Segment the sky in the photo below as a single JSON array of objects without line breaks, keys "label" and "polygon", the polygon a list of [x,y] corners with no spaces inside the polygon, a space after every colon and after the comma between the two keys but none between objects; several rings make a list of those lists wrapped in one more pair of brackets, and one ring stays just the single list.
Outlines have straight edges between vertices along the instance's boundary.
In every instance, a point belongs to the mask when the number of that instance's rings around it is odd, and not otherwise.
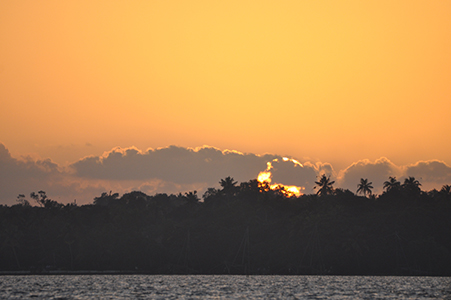
[{"label": "sky", "polygon": [[[89,202],[103,191],[123,192],[138,189],[148,193],[202,190],[228,176],[244,181],[254,178],[274,160],[273,182],[302,186],[308,194],[315,177],[325,172],[337,180],[337,185],[355,190],[360,177],[368,178],[378,190],[389,176],[416,176],[427,190],[451,183],[451,124],[449,117],[451,106],[451,1],[445,1],[76,1],[2,0],[0,4],[0,181],[0,203],[14,203],[17,194],[43,190],[56,200]],[[302,166],[282,157],[298,160]]]}]

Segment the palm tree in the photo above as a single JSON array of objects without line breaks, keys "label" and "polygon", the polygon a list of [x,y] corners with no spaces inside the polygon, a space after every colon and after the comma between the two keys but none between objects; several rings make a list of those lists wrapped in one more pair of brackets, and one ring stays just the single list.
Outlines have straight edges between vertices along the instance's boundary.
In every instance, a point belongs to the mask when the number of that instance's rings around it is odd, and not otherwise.
[{"label": "palm tree", "polygon": [[451,199],[451,185],[444,185],[441,189],[439,193],[442,195],[446,198]]},{"label": "palm tree", "polygon": [[420,188],[421,184],[418,180],[414,179],[416,178],[411,176],[407,178],[406,178],[402,186],[406,191],[410,192],[417,193],[421,191]]},{"label": "palm tree", "polygon": [[400,186],[401,188],[401,183],[398,181],[397,181],[396,177],[392,177],[390,176],[388,181],[385,181],[383,185],[383,187],[386,191],[387,192],[393,191],[395,190],[399,190]]},{"label": "palm tree", "polygon": [[440,192],[441,192],[447,195],[451,195],[451,185],[445,185],[441,188]]},{"label": "palm tree", "polygon": [[238,181],[233,181],[235,180],[231,177],[229,176],[224,179],[221,179],[219,183],[223,189],[222,190],[223,193],[228,195],[232,195],[236,192],[237,188],[236,186],[237,182]]},{"label": "palm tree", "polygon": [[331,194],[333,191],[334,190],[332,185],[336,182],[334,181],[330,181],[330,177],[328,177],[324,174],[320,177],[319,181],[315,181],[315,185],[316,184],[318,185],[314,187],[314,189],[318,188],[318,190],[316,194],[321,196]]},{"label": "palm tree", "polygon": [[367,194],[371,195],[372,193],[371,189],[373,188],[372,183],[373,182],[368,182],[368,179],[364,179],[362,178],[361,177],[360,182],[357,186],[358,186],[357,193],[361,193],[366,197]]}]

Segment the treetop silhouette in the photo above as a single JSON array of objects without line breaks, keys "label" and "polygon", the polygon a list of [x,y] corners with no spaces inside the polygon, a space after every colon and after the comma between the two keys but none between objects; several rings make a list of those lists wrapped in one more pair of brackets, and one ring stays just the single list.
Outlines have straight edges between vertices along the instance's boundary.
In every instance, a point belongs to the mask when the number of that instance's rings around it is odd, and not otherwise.
[{"label": "treetop silhouette", "polygon": [[364,179],[362,178],[361,177],[360,182],[357,186],[358,186],[357,193],[361,193],[366,197],[367,194],[371,195],[372,193],[371,189],[373,189],[372,182],[368,182],[368,179]]},{"label": "treetop silhouette", "polygon": [[323,196],[332,194],[334,190],[333,185],[336,182],[330,180],[330,177],[328,177],[324,174],[320,177],[319,181],[315,181],[315,184],[318,185],[314,187],[314,189],[318,188],[318,190],[316,194],[320,196]]}]

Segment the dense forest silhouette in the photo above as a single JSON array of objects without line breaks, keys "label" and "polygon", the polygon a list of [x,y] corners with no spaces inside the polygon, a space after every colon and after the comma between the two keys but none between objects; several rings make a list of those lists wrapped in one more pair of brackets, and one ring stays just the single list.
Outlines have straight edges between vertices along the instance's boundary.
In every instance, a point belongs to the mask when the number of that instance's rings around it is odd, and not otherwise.
[{"label": "dense forest silhouette", "polygon": [[201,200],[196,191],[176,195],[158,194],[151,196],[136,191],[122,195],[110,192],[96,197],[92,204],[79,206],[74,202],[64,205],[49,198],[44,191],[18,196],[16,206],[0,206],[0,269],[3,273],[14,272],[44,273],[111,270],[153,274],[317,274],[376,275],[451,275],[451,187],[447,184],[440,190],[422,191],[420,182],[411,176],[402,183],[392,176],[384,184],[384,191],[380,196],[372,193],[372,183],[362,178],[358,184],[356,194],[349,190],[335,189],[329,177],[322,175],[316,182],[316,193],[296,197],[282,186],[271,189],[268,184],[252,180],[240,184],[230,177],[220,180],[220,189],[208,188]]}]

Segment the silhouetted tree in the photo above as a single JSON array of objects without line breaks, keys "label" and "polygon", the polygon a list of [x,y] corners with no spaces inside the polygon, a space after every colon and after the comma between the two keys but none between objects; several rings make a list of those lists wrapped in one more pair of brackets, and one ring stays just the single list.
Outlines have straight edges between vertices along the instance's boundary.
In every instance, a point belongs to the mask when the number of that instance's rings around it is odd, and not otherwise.
[{"label": "silhouetted tree", "polygon": [[[267,183],[259,183],[256,179],[241,183],[234,196],[224,196],[219,189],[211,189],[204,199],[211,199],[213,204],[199,203],[196,191],[176,195],[159,194],[148,196],[140,192],[126,193],[121,198],[110,192],[96,198],[96,205],[67,205],[58,209],[19,205],[8,206],[0,205],[0,271],[31,270],[36,273],[47,272],[46,265],[62,270],[119,270],[158,274],[322,274],[361,275],[365,274],[396,275],[451,275],[451,241],[449,233],[451,226],[451,198],[444,196],[451,192],[450,186],[424,193],[414,201],[403,201],[413,199],[402,187],[395,193],[384,193],[377,198],[382,201],[363,201],[351,191],[332,187],[333,181],[325,176],[318,178],[318,194],[329,196],[304,195],[295,198],[285,194],[281,187],[271,189]],[[44,193],[35,193],[38,199],[49,200]]]},{"label": "silhouetted tree", "polygon": [[258,180],[254,179],[251,180],[247,182],[242,182],[240,185],[240,191],[246,193],[257,193],[261,192],[261,184]]},{"label": "silhouetted tree", "polygon": [[93,202],[95,205],[106,206],[113,204],[116,202],[119,196],[119,194],[117,193],[112,194],[112,191],[110,191],[109,194],[105,192],[102,193],[100,197],[95,197]]},{"label": "silhouetted tree", "polygon": [[203,199],[205,203],[208,203],[212,201],[217,198],[219,194],[219,190],[218,190],[214,188],[208,188],[202,196]]},{"label": "silhouetted tree", "polygon": [[25,200],[25,195],[23,194],[19,194],[17,197],[16,201],[21,205],[24,206],[30,206],[30,202],[26,199]]},{"label": "silhouetted tree", "polygon": [[328,177],[324,174],[320,177],[319,181],[315,181],[315,185],[316,184],[318,185],[314,187],[314,189],[318,188],[317,195],[322,196],[332,194],[333,190],[333,183],[334,185],[335,181],[330,181],[330,177]]},{"label": "silhouetted tree", "polygon": [[[64,206],[64,205],[48,198],[45,191],[41,190],[37,192],[39,193],[32,192],[30,195],[30,197],[36,201],[41,207],[48,208],[60,208]],[[19,195],[19,197],[22,196],[24,195]]]},{"label": "silhouetted tree", "polygon": [[419,195],[421,191],[420,187],[421,185],[421,183],[413,177],[409,177],[405,179],[404,182],[402,186],[403,190],[407,192],[410,196],[417,195]]},{"label": "silhouetted tree", "polygon": [[237,190],[237,185],[236,187],[237,181],[233,181],[235,180],[231,177],[229,176],[224,179],[221,179],[219,183],[223,189],[220,191],[226,195],[230,195],[230,196],[235,194]]},{"label": "silhouetted tree", "polygon": [[121,199],[122,204],[127,205],[130,207],[133,207],[137,209],[144,209],[146,205],[146,203],[149,197],[144,193],[139,191],[134,191],[125,194],[121,197],[120,201]]},{"label": "silhouetted tree", "polygon": [[45,201],[47,198],[47,196],[45,192],[41,190],[36,193],[34,192],[30,193],[30,197],[36,201],[40,206],[44,206]]},{"label": "silhouetted tree", "polygon": [[435,189],[426,193],[432,198],[438,198],[444,200],[451,200],[451,185],[445,185],[439,190],[441,191],[438,191]]},{"label": "silhouetted tree", "polygon": [[364,179],[362,178],[361,177],[360,182],[357,186],[358,186],[357,193],[361,193],[366,197],[367,194],[371,195],[372,193],[371,189],[373,189],[372,182],[368,182],[368,179]]},{"label": "silhouetted tree", "polygon": [[354,193],[348,189],[339,188],[335,188],[337,189],[334,189],[334,195],[341,196],[349,197],[350,198],[354,196]]},{"label": "silhouetted tree", "polygon": [[441,193],[447,196],[451,196],[451,185],[445,185],[441,188],[440,193]]},{"label": "silhouetted tree", "polygon": [[392,177],[390,176],[388,181],[385,181],[383,184],[383,188],[384,188],[386,192],[394,191],[395,190],[399,190],[401,186],[401,183],[398,181],[397,181],[396,177]]},{"label": "silhouetted tree", "polygon": [[184,198],[188,200],[188,203],[198,203],[199,201],[198,194],[197,196],[197,192],[196,190],[192,192],[191,191],[186,193],[185,192]]}]

